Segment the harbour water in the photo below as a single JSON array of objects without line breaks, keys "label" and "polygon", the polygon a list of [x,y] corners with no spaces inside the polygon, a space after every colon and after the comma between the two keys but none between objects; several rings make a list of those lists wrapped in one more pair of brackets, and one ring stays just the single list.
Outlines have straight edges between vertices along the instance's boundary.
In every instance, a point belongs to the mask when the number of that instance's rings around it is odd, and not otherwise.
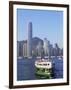
[{"label": "harbour water", "polygon": [[[33,59],[18,59],[17,62],[17,79],[18,81],[25,80],[37,80],[38,79],[35,74],[35,62],[36,58],[31,58]],[[60,60],[58,57],[54,57],[52,60],[53,66],[53,76],[54,80],[56,78],[63,78],[63,59],[61,58]]]}]

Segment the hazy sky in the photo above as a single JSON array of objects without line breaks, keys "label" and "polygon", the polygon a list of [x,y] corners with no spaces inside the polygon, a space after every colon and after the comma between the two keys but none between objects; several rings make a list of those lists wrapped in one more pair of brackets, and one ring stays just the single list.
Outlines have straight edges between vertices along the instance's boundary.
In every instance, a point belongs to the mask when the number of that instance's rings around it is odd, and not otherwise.
[{"label": "hazy sky", "polygon": [[31,10],[27,9],[17,9],[17,28],[18,32],[17,37],[18,37],[18,41],[25,40],[27,39],[28,23],[31,22],[32,22],[32,26],[33,26],[32,30],[33,34],[33,37],[38,37],[42,39],[46,38],[45,37],[52,43],[50,44],[59,43],[57,44],[61,47],[63,47],[63,11],[58,11],[52,10],[54,11],[50,10],[35,10],[29,9]]}]

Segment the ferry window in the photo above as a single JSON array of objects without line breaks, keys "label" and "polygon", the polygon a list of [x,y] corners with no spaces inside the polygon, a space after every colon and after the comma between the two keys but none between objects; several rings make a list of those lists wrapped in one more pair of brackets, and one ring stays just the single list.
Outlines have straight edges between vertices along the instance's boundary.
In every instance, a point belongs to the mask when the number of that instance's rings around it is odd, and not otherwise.
[{"label": "ferry window", "polygon": [[46,64],[42,64],[46,66],[48,65]]},{"label": "ferry window", "polygon": [[37,65],[41,65],[43,64],[39,64]]},{"label": "ferry window", "polygon": [[49,65],[49,64],[48,63],[48,65]]},{"label": "ferry window", "polygon": [[38,71],[39,69],[40,68],[35,69]]},{"label": "ferry window", "polygon": [[45,72],[45,69],[42,69],[42,72]]},{"label": "ferry window", "polygon": [[40,65],[42,65],[41,63]]}]

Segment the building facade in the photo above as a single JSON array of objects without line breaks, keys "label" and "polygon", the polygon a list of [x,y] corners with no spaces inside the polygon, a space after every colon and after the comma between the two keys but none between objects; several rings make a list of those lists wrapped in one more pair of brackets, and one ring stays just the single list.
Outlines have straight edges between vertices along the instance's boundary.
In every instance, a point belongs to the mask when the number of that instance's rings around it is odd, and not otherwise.
[{"label": "building facade", "polygon": [[44,38],[44,47],[43,45],[44,49],[44,54],[45,56],[49,55],[49,48],[50,42],[46,39],[48,38]]},{"label": "building facade", "polygon": [[26,41],[23,45],[23,57],[27,57],[27,43]]},{"label": "building facade", "polygon": [[36,48],[37,48],[37,56],[43,57],[43,53],[44,49],[43,51],[43,46],[41,42],[39,42]]},{"label": "building facade", "polygon": [[32,22],[29,22],[28,25],[28,33],[27,46],[27,55],[28,57],[32,57]]}]

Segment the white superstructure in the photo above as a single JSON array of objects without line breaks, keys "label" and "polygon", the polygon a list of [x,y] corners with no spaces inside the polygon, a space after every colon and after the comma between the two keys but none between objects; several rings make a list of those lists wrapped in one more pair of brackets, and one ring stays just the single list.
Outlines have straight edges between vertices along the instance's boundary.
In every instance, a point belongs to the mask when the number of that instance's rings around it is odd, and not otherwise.
[{"label": "white superstructure", "polygon": [[44,68],[51,69],[52,67],[52,62],[51,61],[43,60],[38,60],[35,62],[35,66],[38,68]]}]

